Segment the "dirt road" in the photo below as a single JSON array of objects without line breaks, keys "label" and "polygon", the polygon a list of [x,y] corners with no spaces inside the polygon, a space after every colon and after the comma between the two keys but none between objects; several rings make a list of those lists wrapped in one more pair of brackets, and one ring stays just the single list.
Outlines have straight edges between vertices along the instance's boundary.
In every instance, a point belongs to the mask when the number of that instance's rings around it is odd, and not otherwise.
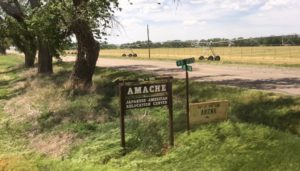
[{"label": "dirt road", "polygon": [[[264,90],[296,96],[300,96],[300,68],[291,68],[260,66],[229,65],[220,65],[200,64],[192,64],[193,72],[190,72],[190,79],[203,82],[212,82],[224,85],[243,87],[247,88]],[[176,78],[182,79],[185,78],[185,72],[181,69],[177,67],[175,61],[167,61],[145,60],[116,59],[108,58],[98,58],[97,66],[103,67],[107,67],[124,70],[137,71],[145,71],[150,73],[154,73],[158,75],[171,75]],[[76,59],[73,57],[64,58],[65,61],[72,61]]]}]

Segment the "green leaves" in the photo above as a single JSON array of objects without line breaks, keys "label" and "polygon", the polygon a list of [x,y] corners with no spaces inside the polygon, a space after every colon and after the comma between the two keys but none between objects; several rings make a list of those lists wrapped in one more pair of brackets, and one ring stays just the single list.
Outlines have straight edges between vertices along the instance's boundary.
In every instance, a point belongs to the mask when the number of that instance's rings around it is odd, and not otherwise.
[{"label": "green leaves", "polygon": [[90,1],[81,0],[75,1],[80,5],[76,6],[73,2],[73,0],[48,0],[41,2],[40,6],[34,6],[28,1],[18,1],[25,16],[23,24],[12,19],[9,19],[9,28],[1,28],[0,35],[2,41],[4,36],[3,30],[9,30],[8,36],[13,38],[15,43],[21,50],[25,49],[26,43],[29,34],[33,38],[45,39],[49,44],[52,52],[61,51],[66,44],[70,43],[70,37],[72,28],[74,21],[79,20],[79,19],[85,21],[92,30],[96,39],[101,40],[105,40],[107,35],[107,29],[111,29],[115,12],[121,10],[118,0],[88,0]]}]

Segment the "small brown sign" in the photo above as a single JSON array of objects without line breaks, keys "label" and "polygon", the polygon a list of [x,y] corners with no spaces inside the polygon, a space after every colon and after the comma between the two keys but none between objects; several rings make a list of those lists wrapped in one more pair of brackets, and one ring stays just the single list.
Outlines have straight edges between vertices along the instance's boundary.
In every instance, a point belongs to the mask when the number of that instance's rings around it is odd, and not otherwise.
[{"label": "small brown sign", "polygon": [[213,101],[213,102],[193,103],[192,102],[189,106],[190,108],[190,124],[192,125],[196,125],[204,123],[208,123],[212,122],[221,121],[227,120],[227,111],[229,106],[229,102],[227,101]]}]

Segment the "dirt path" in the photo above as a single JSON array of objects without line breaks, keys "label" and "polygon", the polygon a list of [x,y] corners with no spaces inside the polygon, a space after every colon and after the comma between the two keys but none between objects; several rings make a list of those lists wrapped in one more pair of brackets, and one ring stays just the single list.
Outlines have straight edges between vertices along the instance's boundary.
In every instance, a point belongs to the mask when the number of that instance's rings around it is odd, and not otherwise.
[{"label": "dirt path", "polygon": [[[298,96],[300,95],[300,68],[291,68],[260,66],[227,65],[220,65],[198,64],[192,64],[193,68],[193,72],[190,72],[190,78],[197,81],[206,82],[213,82],[224,85],[228,85],[248,88],[265,90]],[[180,79],[185,78],[185,72],[181,69],[177,67],[175,61],[167,61],[145,60],[116,59],[108,58],[100,58],[97,63],[97,66],[103,67],[107,67],[124,70],[137,71],[145,71],[156,74],[161,75],[171,75],[176,78]],[[76,59],[73,57],[64,58],[65,61],[72,61]]]}]

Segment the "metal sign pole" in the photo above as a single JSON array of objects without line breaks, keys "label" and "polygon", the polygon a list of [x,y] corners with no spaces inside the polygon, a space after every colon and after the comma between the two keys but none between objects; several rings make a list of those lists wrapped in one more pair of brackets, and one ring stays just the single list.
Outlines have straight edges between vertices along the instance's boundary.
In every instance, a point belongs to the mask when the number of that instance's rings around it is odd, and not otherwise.
[{"label": "metal sign pole", "polygon": [[186,74],[186,125],[188,133],[189,133],[190,128],[189,117],[189,78],[188,71],[192,72],[192,66],[187,65],[195,62],[195,58],[187,58],[185,59],[184,59],[176,61],[176,65],[179,66],[184,70],[185,70]]},{"label": "metal sign pole", "polygon": [[187,68],[188,68],[186,65],[186,119],[187,129],[188,133],[190,131],[189,116],[189,76]]}]

